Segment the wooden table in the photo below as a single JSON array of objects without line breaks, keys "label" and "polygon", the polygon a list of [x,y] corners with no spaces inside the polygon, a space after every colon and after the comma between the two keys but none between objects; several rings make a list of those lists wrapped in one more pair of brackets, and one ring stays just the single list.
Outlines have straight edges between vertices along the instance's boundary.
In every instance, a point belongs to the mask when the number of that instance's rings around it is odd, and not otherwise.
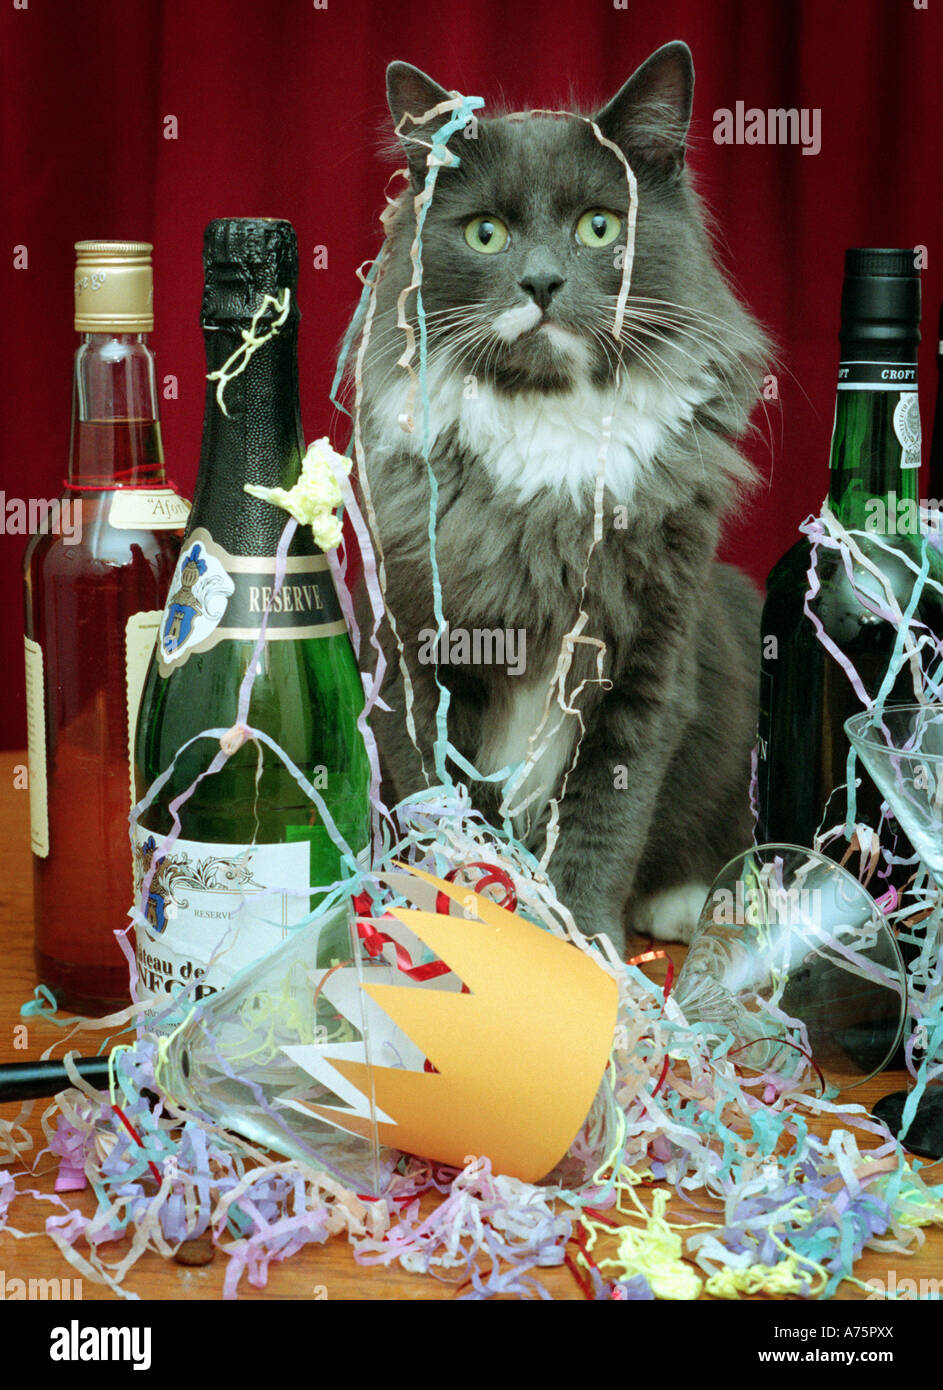
[{"label": "wooden table", "polygon": [[[28,1046],[14,1051],[14,1027],[23,1023],[19,1008],[33,993],[31,853],[29,847],[28,792],[14,788],[14,767],[27,761],[25,753],[0,752],[0,1062],[35,1059],[63,1033],[44,1020],[26,1019]],[[330,1300],[455,1300],[456,1287],[404,1272],[399,1266],[366,1268],[355,1264],[351,1248],[342,1237],[321,1246],[310,1245],[287,1261],[271,1265],[266,1289],[254,1290],[244,1277],[239,1286],[239,1300],[295,1300],[327,1296]],[[206,1267],[190,1270],[148,1250],[128,1277],[127,1286],[146,1300],[216,1300],[221,1297],[226,1261],[220,1254]],[[75,1273],[47,1236],[19,1242],[0,1230],[0,1267],[8,1279],[74,1279]],[[856,1270],[858,1277],[887,1279],[889,1267],[896,1268],[898,1277],[943,1279],[943,1229],[929,1230],[921,1253],[908,1257],[867,1252]],[[10,1210],[10,1224],[28,1231],[44,1232],[45,1219],[56,1209],[27,1197],[17,1197]],[[555,1300],[581,1300],[583,1296],[572,1274],[565,1268],[538,1271],[540,1280]],[[867,1104],[904,1084],[903,1076],[887,1073],[854,1092],[854,1100]],[[56,1174],[57,1161],[48,1153],[38,1158],[30,1186],[51,1194]],[[36,1143],[32,1156],[35,1161],[43,1143],[39,1119],[48,1102],[36,1101],[26,1124]],[[91,1217],[96,1207],[92,1192],[65,1194],[69,1203]],[[84,1281],[83,1301],[116,1299],[108,1288]],[[866,1298],[866,1294],[846,1282],[835,1296],[840,1301]],[[17,1106],[5,1105],[1,1115],[9,1121],[16,1118]],[[664,960],[647,967],[655,979],[665,968]],[[871,1322],[885,1305],[871,1303]],[[98,1035],[93,1033],[87,1051],[97,1051]],[[641,951],[651,943],[637,942],[629,951]],[[681,948],[670,948],[675,960],[682,959]],[[110,1246],[116,1259],[123,1246]]]}]

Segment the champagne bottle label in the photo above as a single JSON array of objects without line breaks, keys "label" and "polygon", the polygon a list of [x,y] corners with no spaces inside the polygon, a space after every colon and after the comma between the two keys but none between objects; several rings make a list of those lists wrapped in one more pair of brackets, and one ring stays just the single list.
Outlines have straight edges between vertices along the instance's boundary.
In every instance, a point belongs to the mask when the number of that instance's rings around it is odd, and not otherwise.
[{"label": "champagne bottle label", "polygon": [[128,762],[130,806],[134,805],[136,801],[134,778],[134,753],[139,707],[150,660],[154,648],[162,617],[160,610],[138,612],[127,620],[125,638],[125,682],[128,724]]},{"label": "champagne bottle label", "polygon": [[184,545],[171,585],[162,621],[157,651],[160,674],[165,677],[184,665],[192,653],[209,650],[223,640],[256,640],[266,610],[271,604],[266,631],[267,640],[295,640],[330,637],[347,631],[328,571],[327,558],[320,554],[287,558],[282,588],[275,594],[275,557],[262,556],[233,556],[215,542],[206,528],[195,528]]},{"label": "champagne bottle label", "polygon": [[109,524],[115,529],[150,530],[183,529],[187,523],[191,504],[174,492],[171,487],[151,489],[135,488],[115,491],[109,511]]},{"label": "champagne bottle label", "polygon": [[32,852],[43,859],[49,855],[49,833],[48,818],[43,655],[41,645],[28,638],[24,638],[25,647],[28,754],[28,775]]},{"label": "champagne bottle label", "polygon": [[[196,981],[192,999],[204,998],[224,987],[238,970],[272,951],[310,911],[310,843],[306,840],[288,843],[244,845],[204,842],[178,838],[165,855],[158,858],[145,901],[138,904],[149,926],[136,928],[140,997],[165,1001]],[[164,837],[138,824],[135,829],[135,891],[138,896]]]}]

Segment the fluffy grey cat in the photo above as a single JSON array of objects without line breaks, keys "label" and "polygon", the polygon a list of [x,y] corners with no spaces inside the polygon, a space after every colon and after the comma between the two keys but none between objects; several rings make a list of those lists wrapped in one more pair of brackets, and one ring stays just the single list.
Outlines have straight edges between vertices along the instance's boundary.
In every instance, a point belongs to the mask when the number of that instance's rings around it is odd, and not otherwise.
[{"label": "fluffy grey cat", "polygon": [[[752,477],[733,441],[745,432],[763,374],[765,338],[729,288],[718,266],[684,162],[693,86],[691,54],[675,42],[653,54],[594,118],[602,135],[623,152],[638,182],[635,255],[621,335],[612,335],[626,252],[629,201],[625,165],[584,119],[531,112],[482,115],[449,138],[460,165],[440,169],[422,234],[422,302],[428,330],[428,454],[438,485],[436,552],[447,632],[437,637],[428,533],[430,495],[421,396],[415,399],[413,431],[404,428],[410,380],[397,360],[406,345],[396,306],[413,273],[414,194],[425,185],[429,134],[447,118],[413,121],[451,95],[415,68],[397,61],[387,71],[389,105],[407,156],[412,180],[389,222],[364,362],[361,421],[368,478],[388,580],[387,595],[413,686],[418,754],[406,732],[403,678],[388,625],[380,631],[390,670],[382,694],[390,711],[373,714],[389,804],[437,780],[433,754],[440,683],[449,690],[448,738],[482,776],[522,765],[505,804],[522,839],[539,854],[551,825],[557,834],[547,873],[585,934],[604,932],[623,950],[625,925],[662,937],[686,939],[718,868],[750,843],[749,763],[756,718],[760,598],[747,578],[714,560],[722,520]],[[583,609],[565,682],[566,715],[551,688],[559,659]],[[473,781],[472,800],[499,825],[500,786]],[[603,455],[602,534],[593,548],[596,481]],[[408,321],[416,326],[415,290],[403,300]]]}]

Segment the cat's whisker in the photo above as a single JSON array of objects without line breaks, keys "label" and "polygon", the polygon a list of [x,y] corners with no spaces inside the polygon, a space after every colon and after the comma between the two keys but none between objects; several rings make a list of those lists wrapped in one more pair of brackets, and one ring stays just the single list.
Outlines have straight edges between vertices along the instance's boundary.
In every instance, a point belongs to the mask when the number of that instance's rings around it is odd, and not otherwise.
[{"label": "cat's whisker", "polygon": [[[736,362],[738,356],[731,351],[731,342],[739,341],[751,357],[757,352],[755,339],[731,324],[730,320],[704,310],[672,301],[648,297],[630,295],[627,305],[637,312],[653,314],[656,309],[666,320],[670,317],[664,314],[665,309],[671,309],[670,321],[677,330],[694,337],[694,332],[686,323],[694,322],[696,328],[720,347]],[[761,403],[766,425],[767,447],[772,458],[774,453],[772,420],[764,396]],[[812,401],[798,377],[788,366],[778,363],[775,370],[783,372],[791,379],[811,407]],[[612,302],[614,308],[617,298],[613,295]]]},{"label": "cat's whisker", "polygon": [[632,346],[645,368],[658,378],[668,391],[672,391],[672,384],[661,368],[668,370],[666,363],[658,364],[660,360],[649,348],[636,342]]},{"label": "cat's whisker", "polygon": [[[728,345],[720,340],[718,336],[707,332],[700,326],[694,327],[662,323],[664,316],[651,314],[644,323],[639,323],[633,313],[631,326],[638,332],[648,332],[649,336],[658,337],[654,330],[656,326],[677,327],[679,332],[707,352],[709,360],[703,365],[722,378],[727,388],[724,399],[735,413],[739,413],[735,391],[737,377],[745,385],[754,386],[735,354],[730,353]],[[764,397],[758,396],[766,427],[767,448],[772,456],[773,452],[772,420]],[[660,338],[688,357],[693,363],[697,360],[672,338]]]},{"label": "cat's whisker", "polygon": [[688,359],[694,366],[704,370],[709,367],[713,374],[718,374],[726,385],[728,392],[727,399],[731,406],[736,408],[736,398],[734,394],[734,384],[727,369],[736,364],[723,362],[717,354],[712,354],[709,363],[705,364],[698,361],[693,354],[682,347],[680,343],[657,332],[652,325],[633,324],[634,330],[655,341],[670,347]]},{"label": "cat's whisker", "polygon": [[736,361],[738,356],[731,348],[728,338],[717,331],[707,328],[703,324],[685,322],[683,318],[650,311],[640,311],[633,309],[626,314],[626,322],[642,323],[676,332],[705,346],[709,343],[720,350],[720,355],[732,361]]},{"label": "cat's whisker", "polygon": [[685,310],[683,306],[674,307],[657,302],[654,307],[647,308],[636,304],[630,299],[626,307],[626,317],[655,322],[690,336],[699,335],[716,343],[728,357],[733,358],[740,356],[733,346],[737,340],[749,357],[757,347],[753,338],[713,315],[703,315],[694,310]]},{"label": "cat's whisker", "polygon": [[[651,306],[660,311],[671,310],[685,318],[698,320],[716,325],[718,329],[726,333],[735,333],[743,341],[755,346],[755,338],[734,326],[729,319],[715,314],[708,310],[679,302],[661,298],[640,296],[630,294],[626,303],[626,309],[645,310]],[[613,308],[619,299],[616,294],[611,297]]]},{"label": "cat's whisker", "polygon": [[[710,365],[723,376],[732,393],[733,384],[726,369],[727,365],[735,373],[739,367],[741,380],[750,380],[744,374],[744,370],[736,355],[729,353],[726,344],[713,334],[706,334],[701,328],[695,329],[681,327],[680,331],[696,343],[706,347],[721,347],[721,352],[711,351],[710,358]],[[766,428],[765,433],[768,452],[772,458],[774,454],[773,433],[773,424],[765,395],[757,395],[753,398],[759,402]],[[733,403],[732,394],[728,399]]]},{"label": "cat's whisker", "polygon": [[[694,429],[697,423],[696,413],[691,415],[689,423],[698,453],[702,477],[707,478],[706,464],[700,442]],[[652,349],[647,347],[640,352],[649,370],[660,376],[661,374],[656,363],[661,361],[658,354]]]}]

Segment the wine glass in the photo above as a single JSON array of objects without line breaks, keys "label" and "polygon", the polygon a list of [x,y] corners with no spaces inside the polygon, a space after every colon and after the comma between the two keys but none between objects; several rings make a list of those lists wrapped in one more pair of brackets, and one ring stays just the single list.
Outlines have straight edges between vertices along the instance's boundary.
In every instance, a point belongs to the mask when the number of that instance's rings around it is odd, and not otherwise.
[{"label": "wine glass", "polygon": [[844,727],[850,741],[932,878],[938,893],[929,917],[920,926],[923,942],[922,954],[911,969],[919,991],[915,1028],[904,1052],[913,1082],[909,1091],[892,1093],[874,1107],[874,1113],[904,1138],[909,1149],[926,1157],[943,1158],[943,1040],[929,1022],[943,1000],[941,941],[943,922],[940,892],[943,888],[943,704],[895,704],[878,711],[863,711],[847,720]]},{"label": "wine glass", "polygon": [[727,1054],[741,1066],[795,1078],[813,1062],[827,1083],[843,1090],[859,1084],[883,1069],[898,1046],[906,1013],[906,973],[894,935],[866,889],[848,872],[816,851],[787,844],[764,844],[734,858],[718,875],[707,897],[673,996],[688,1023],[704,1024],[712,1035],[734,1040]]}]

